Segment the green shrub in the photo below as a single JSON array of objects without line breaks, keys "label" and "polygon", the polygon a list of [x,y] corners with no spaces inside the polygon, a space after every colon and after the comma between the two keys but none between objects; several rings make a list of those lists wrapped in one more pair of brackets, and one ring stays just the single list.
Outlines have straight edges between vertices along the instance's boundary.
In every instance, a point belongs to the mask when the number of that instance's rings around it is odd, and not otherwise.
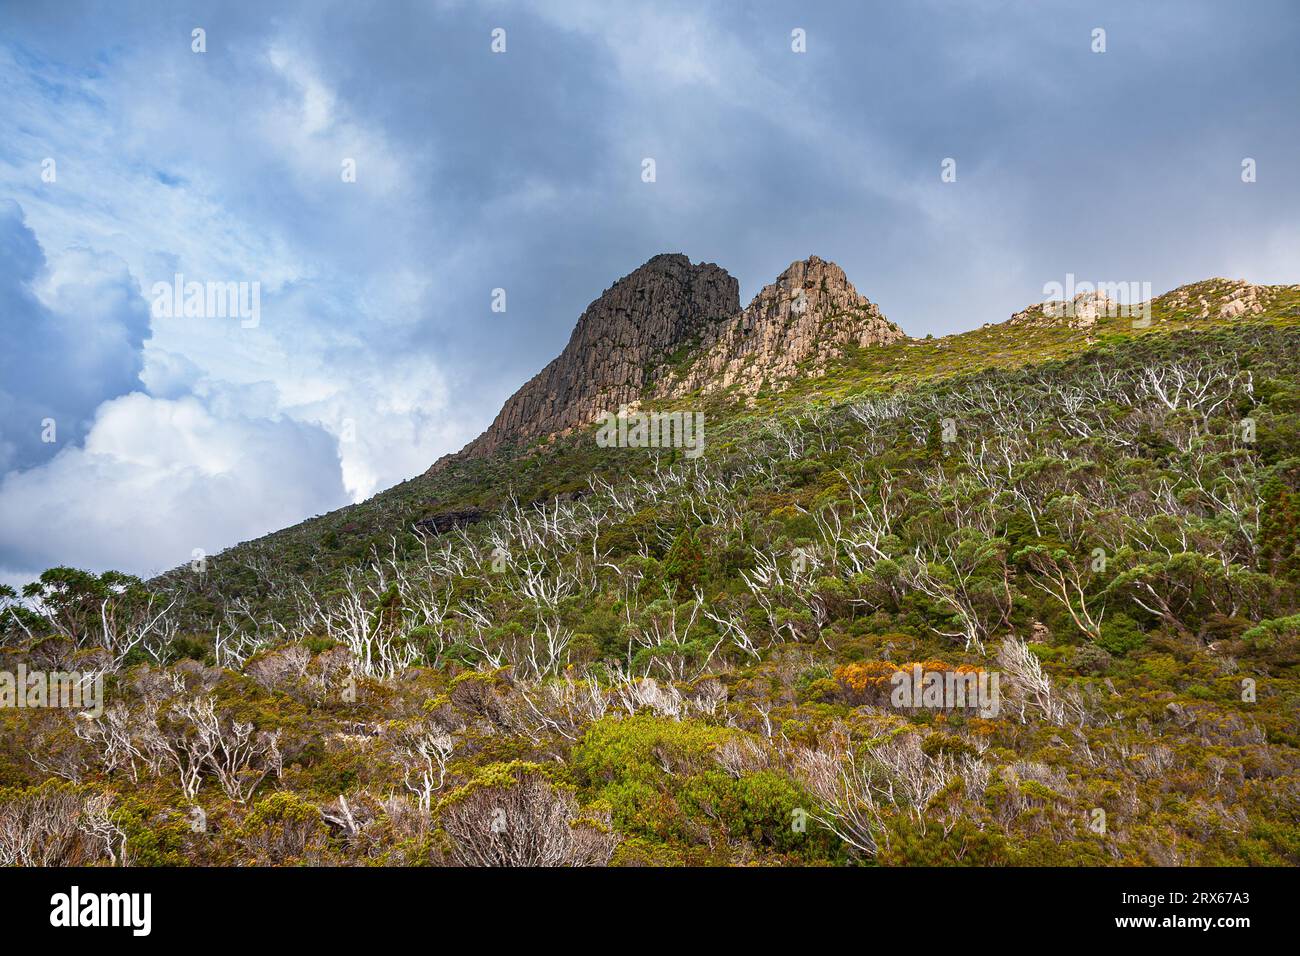
[{"label": "green shrub", "polygon": [[1101,628],[1101,633],[1096,642],[1099,647],[1116,656],[1126,656],[1130,651],[1140,648],[1146,643],[1147,637],[1141,627],[1133,618],[1122,612],[1116,612],[1105,619]]}]

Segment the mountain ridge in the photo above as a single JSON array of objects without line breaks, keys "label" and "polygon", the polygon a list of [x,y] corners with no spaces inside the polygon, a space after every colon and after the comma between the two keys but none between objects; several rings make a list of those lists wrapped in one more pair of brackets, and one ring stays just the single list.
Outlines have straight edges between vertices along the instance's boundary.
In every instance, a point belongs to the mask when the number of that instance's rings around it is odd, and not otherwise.
[{"label": "mountain ridge", "polygon": [[440,458],[429,471],[435,471],[454,458],[489,456],[505,445],[550,438],[594,421],[602,413],[649,398],[673,398],[695,391],[714,392],[735,386],[750,396],[769,383],[779,388],[805,361],[814,363],[814,374],[852,345],[861,347],[898,341],[905,334],[849,282],[842,268],[815,255],[794,262],[741,309],[738,281],[714,262],[693,264],[683,253],[661,253],[616,281],[583,310],[563,351],[508,398],[489,428],[457,453]]},{"label": "mountain ridge", "polygon": [[[615,282],[583,310],[563,351],[510,396],[487,429],[458,452],[441,456],[425,473],[434,474],[456,459],[489,457],[504,448],[564,435],[624,406],[734,391],[749,405],[763,389],[782,391],[798,378],[818,378],[851,350],[916,342],[853,285],[840,265],[815,255],[793,262],[741,309],[738,281],[715,262],[694,263],[683,253],[659,253]],[[1101,319],[1151,316],[1154,311],[1196,319],[1238,320],[1264,314],[1279,295],[1300,290],[1298,285],[1256,285],[1242,279],[1211,278],[1133,303],[1112,299],[1105,288],[1090,286],[1069,299],[1050,299],[1028,306],[1001,323],[986,323],[983,327],[1064,328],[1091,337]],[[945,342],[980,330],[969,330],[941,337]]]},{"label": "mountain ridge", "polygon": [[[1181,286],[1153,298],[1153,324],[1136,329],[1129,318],[1101,316],[1092,328],[1080,329],[1061,319],[989,323],[945,336],[901,337],[885,347],[853,351],[826,366],[824,376],[791,378],[784,389],[749,396],[734,402],[725,390],[646,400],[653,404],[678,402],[687,395],[708,406],[712,446],[729,416],[778,417],[807,404],[838,404],[865,394],[889,394],[928,382],[967,374],[1059,361],[1118,342],[1134,343],[1148,336],[1162,338],[1178,332],[1235,328],[1250,324],[1294,326],[1300,318],[1300,285],[1256,285],[1265,312],[1220,319],[1217,307],[1200,318],[1202,297],[1215,306],[1244,284],[1244,280],[1209,279]],[[386,551],[393,535],[406,535],[415,526],[466,507],[496,508],[516,490],[525,501],[547,496],[544,486],[567,492],[584,488],[587,462],[576,459],[562,467],[566,476],[539,483],[524,476],[555,469],[562,457],[595,442],[538,443],[525,449],[503,444],[490,454],[470,455],[460,452],[444,455],[429,468],[366,499],[235,544],[221,551],[222,562],[263,564],[266,551],[298,539],[313,542],[308,550],[331,565],[342,559],[360,559],[377,548]],[[188,564],[159,575],[188,581]],[[519,466],[521,457],[533,465]]]}]

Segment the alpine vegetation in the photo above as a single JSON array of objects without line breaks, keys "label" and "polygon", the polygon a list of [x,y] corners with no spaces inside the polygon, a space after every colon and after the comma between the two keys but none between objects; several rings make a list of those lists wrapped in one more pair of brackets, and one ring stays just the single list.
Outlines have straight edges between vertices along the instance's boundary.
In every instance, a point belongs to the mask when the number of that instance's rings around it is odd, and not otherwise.
[{"label": "alpine vegetation", "polygon": [[[1174,894],[1225,895],[1300,863],[1300,131],[1295,117],[1300,19],[1289,1],[1137,3],[569,2],[275,3],[0,3],[0,870],[21,866],[12,908],[54,936],[113,938],[235,926],[254,898],[292,942],[395,923],[473,922],[464,899],[528,927],[527,903],[561,920],[545,892],[493,892],[427,867],[742,868],[851,868],[854,889],[904,931],[941,907],[951,926],[997,928],[1010,944],[1143,914],[1131,867],[1188,868],[1157,885],[1182,920],[1245,918]],[[569,893],[590,939],[619,939],[647,895],[602,878],[614,906]],[[1051,868],[917,893],[892,869]],[[1107,119],[1063,136],[1071,116]],[[815,900],[800,886],[763,899]]]},{"label": "alpine vegetation", "polygon": [[697,459],[704,451],[704,413],[675,411],[629,412],[624,405],[617,414],[605,412],[597,419],[596,444],[602,448],[680,448],[687,459]]},{"label": "alpine vegetation", "polygon": [[[102,709],[0,706],[7,747],[0,751],[0,860],[26,864],[778,865],[1085,865],[1296,864],[1299,836],[1292,811],[1300,778],[1296,698],[1300,647],[1300,286],[1250,287],[1214,280],[1155,297],[1147,327],[1100,309],[1087,324],[1041,307],[947,340],[908,339],[823,259],[797,262],[746,311],[713,313],[725,273],[659,256],[605,293],[688,337],[643,352],[637,396],[618,361],[568,355],[547,374],[556,399],[542,402],[527,384],[483,438],[387,493],[147,579],[54,567],[21,590],[0,591],[0,670],[102,675]],[[631,347],[648,327],[597,301],[582,319],[594,342]],[[616,415],[592,402],[621,396]]]}]

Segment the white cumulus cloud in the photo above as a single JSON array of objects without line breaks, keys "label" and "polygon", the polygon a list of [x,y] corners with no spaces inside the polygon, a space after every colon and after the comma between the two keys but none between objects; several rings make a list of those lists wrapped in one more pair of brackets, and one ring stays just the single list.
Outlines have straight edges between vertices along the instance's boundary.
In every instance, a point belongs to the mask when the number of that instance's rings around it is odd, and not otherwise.
[{"label": "white cumulus cloud", "polygon": [[217,415],[193,396],[172,400],[135,393],[102,404],[82,447],[67,448],[43,465],[6,475],[0,483],[0,570],[17,576],[65,562],[96,569],[115,568],[144,574],[187,562],[196,548],[211,554],[232,543],[257,536],[346,503],[335,440],[321,428],[283,417],[275,419]]}]

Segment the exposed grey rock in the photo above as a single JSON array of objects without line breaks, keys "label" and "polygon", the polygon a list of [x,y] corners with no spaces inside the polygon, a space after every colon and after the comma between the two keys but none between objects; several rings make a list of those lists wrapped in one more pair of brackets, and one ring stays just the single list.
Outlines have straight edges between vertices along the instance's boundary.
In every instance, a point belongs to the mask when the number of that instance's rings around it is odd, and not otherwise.
[{"label": "exposed grey rock", "polygon": [[1235,319],[1249,317],[1263,312],[1279,288],[1252,284],[1243,279],[1214,278],[1194,285],[1180,287],[1167,294],[1165,298],[1169,308],[1176,311],[1192,310],[1197,318]]},{"label": "exposed grey rock", "polygon": [[1034,305],[1012,315],[1010,324],[1037,326],[1064,325],[1070,328],[1084,330],[1092,328],[1100,317],[1119,315],[1124,307],[1101,291],[1080,292],[1071,301],[1049,300]]},{"label": "exposed grey rock", "polygon": [[465,508],[452,510],[439,513],[415,522],[414,529],[417,533],[428,536],[437,536],[461,528],[470,526],[488,518],[490,513],[473,506]]}]

